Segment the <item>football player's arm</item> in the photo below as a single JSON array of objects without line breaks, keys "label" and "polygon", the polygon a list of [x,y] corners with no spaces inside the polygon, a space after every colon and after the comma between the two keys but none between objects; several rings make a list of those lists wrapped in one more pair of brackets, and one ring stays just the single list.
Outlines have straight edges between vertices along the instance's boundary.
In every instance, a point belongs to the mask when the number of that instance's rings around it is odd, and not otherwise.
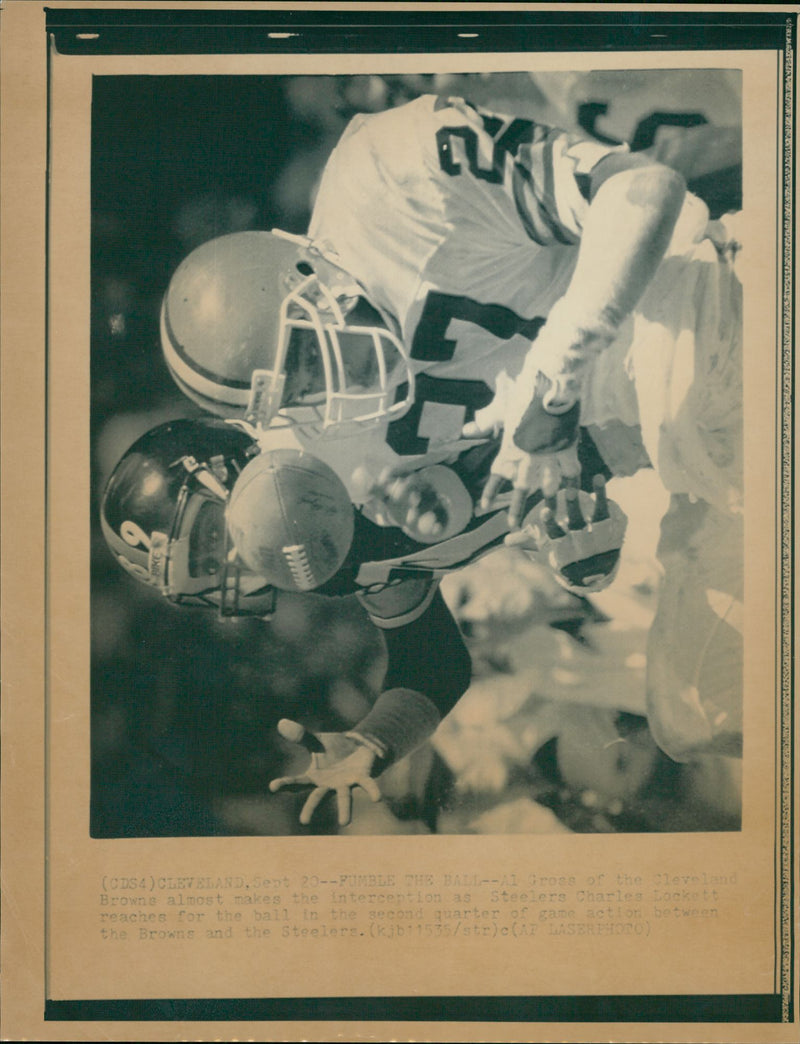
[{"label": "football player's arm", "polygon": [[[383,612],[379,617],[373,609],[371,617],[383,631],[388,655],[388,663],[381,694],[366,717],[352,731],[377,742],[382,750],[382,769],[409,753],[432,734],[442,717],[448,713],[468,688],[471,677],[471,659],[457,625],[439,590],[437,581],[419,581],[434,587],[432,596],[425,594],[427,605],[421,613],[406,612],[404,621],[398,624]],[[387,595],[395,589],[388,588]]]},{"label": "football player's arm", "polygon": [[683,177],[669,167],[629,153],[611,153],[599,161],[592,170],[589,182],[589,205],[584,216],[576,265],[566,292],[553,308],[536,340],[529,367],[541,369],[541,358],[548,365],[577,363],[610,343],[624,319],[631,313],[664,257],[684,202],[685,184]]},{"label": "football player's arm", "polygon": [[272,780],[269,788],[274,791],[286,785],[307,785],[313,788],[301,811],[300,822],[307,825],[321,801],[331,792],[336,794],[339,824],[346,825],[351,817],[353,788],[362,788],[374,802],[381,796],[375,777],[431,737],[442,717],[455,705],[470,683],[471,661],[457,626],[433,580],[412,580],[361,598],[373,620],[385,632],[388,660],[383,690],[366,716],[345,733],[309,733],[299,723],[285,720],[278,724],[283,737],[306,747],[311,758],[304,774]]},{"label": "football player's arm", "polygon": [[589,205],[584,215],[575,269],[564,296],[551,308],[547,321],[534,341],[504,406],[504,440],[483,499],[489,505],[503,479],[511,479],[518,491],[511,513],[512,524],[519,524],[519,512],[527,491],[541,485],[546,493],[553,492],[563,474],[577,474],[577,460],[573,452],[577,426],[577,408],[572,423],[559,424],[557,440],[548,445],[549,429],[544,440],[537,416],[530,409],[542,373],[568,402],[579,398],[581,376],[590,360],[609,346],[653,277],[668,247],[684,201],[685,184],[681,175],[667,167],[627,153],[611,153],[599,161],[590,174]]}]

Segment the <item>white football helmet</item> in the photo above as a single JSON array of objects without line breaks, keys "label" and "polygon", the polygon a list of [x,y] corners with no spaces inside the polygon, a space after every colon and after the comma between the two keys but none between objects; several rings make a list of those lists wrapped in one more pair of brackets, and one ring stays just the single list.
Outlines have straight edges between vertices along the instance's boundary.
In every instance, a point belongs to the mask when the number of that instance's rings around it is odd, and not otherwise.
[{"label": "white football helmet", "polygon": [[299,425],[314,436],[362,429],[403,415],[413,403],[414,381],[406,350],[383,316],[374,309],[355,280],[325,256],[306,238],[281,232],[249,231],[222,236],[197,247],[177,268],[164,295],[161,313],[161,340],[167,364],[180,389],[205,409],[227,418],[240,418],[261,429],[276,423]]}]

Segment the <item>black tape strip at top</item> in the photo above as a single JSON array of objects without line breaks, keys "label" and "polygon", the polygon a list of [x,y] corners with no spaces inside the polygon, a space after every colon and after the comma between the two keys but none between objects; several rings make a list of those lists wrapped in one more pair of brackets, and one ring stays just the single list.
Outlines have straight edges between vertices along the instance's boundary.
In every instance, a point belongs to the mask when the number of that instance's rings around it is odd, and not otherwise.
[{"label": "black tape strip at top", "polygon": [[782,49],[786,43],[786,25],[797,17],[778,12],[683,11],[679,12],[605,11],[601,12],[427,11],[307,11],[152,9],[46,9],[46,27],[61,54],[313,53],[361,52],[372,53],[462,53],[496,51],[514,52],[715,49]]}]

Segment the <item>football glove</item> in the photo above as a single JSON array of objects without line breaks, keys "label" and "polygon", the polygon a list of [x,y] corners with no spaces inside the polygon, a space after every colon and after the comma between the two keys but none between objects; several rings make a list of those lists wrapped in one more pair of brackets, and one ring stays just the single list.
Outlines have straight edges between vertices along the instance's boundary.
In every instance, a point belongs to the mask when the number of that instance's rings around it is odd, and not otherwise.
[{"label": "football glove", "polygon": [[572,486],[559,491],[555,497],[547,497],[527,515],[521,528],[506,536],[505,545],[525,550],[536,561],[549,567],[562,585],[575,594],[584,595],[598,592],[609,586],[618,571],[621,549],[627,526],[627,517],[619,506],[607,496],[604,477],[599,475],[594,478],[594,498]]}]

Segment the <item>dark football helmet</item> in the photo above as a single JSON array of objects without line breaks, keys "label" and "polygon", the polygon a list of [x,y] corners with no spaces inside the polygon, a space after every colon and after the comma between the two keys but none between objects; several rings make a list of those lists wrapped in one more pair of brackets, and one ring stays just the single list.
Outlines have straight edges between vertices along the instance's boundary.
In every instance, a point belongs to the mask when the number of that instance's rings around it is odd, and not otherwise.
[{"label": "dark football helmet", "polygon": [[414,376],[402,340],[387,327],[387,321],[368,303],[356,281],[305,238],[280,232],[249,231],[222,236],[198,246],[177,268],[164,295],[161,312],[161,337],[165,360],[177,384],[191,399],[217,416],[242,418],[264,429],[274,422],[299,425],[312,435],[359,430],[400,416],[410,408],[414,394]]},{"label": "dark football helmet", "polygon": [[216,608],[225,616],[268,615],[274,610],[274,590],[265,579],[242,569],[228,543],[224,514],[230,492],[239,474],[260,449],[247,431],[219,420],[179,420],[161,424],[140,437],[121,458],[107,484],[101,504],[101,526],[106,541],[114,557],[129,574],[160,591],[167,599],[179,605]]}]

